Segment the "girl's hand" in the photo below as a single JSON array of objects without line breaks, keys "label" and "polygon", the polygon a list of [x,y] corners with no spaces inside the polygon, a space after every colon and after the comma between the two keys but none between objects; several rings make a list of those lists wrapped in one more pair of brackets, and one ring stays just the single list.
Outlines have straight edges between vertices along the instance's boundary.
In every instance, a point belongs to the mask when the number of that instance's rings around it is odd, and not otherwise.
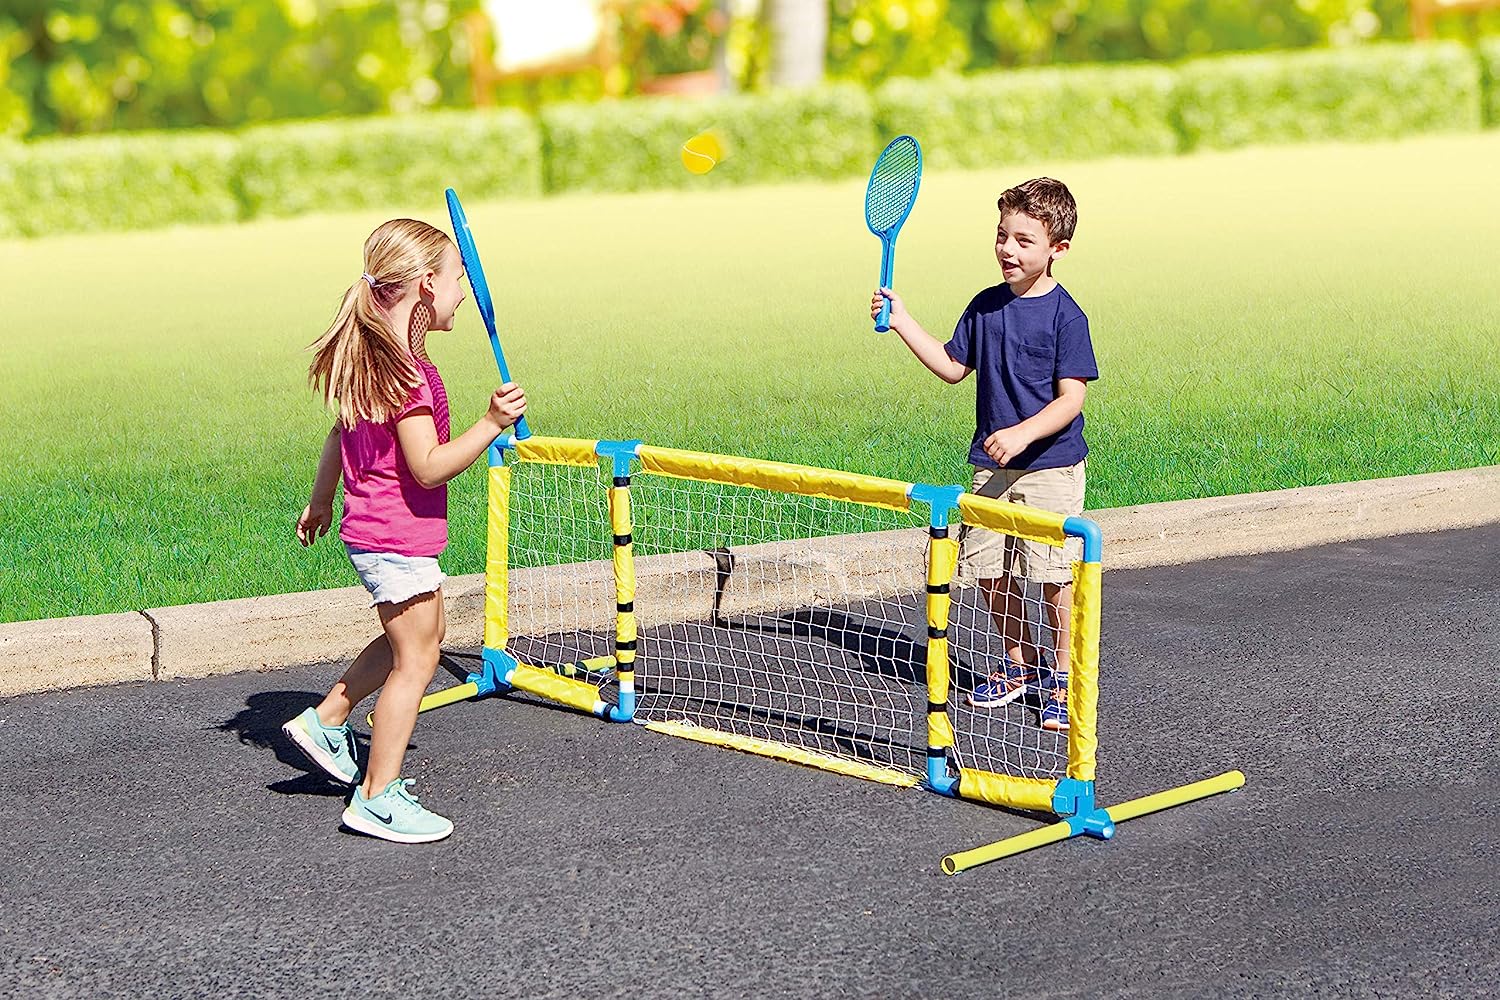
[{"label": "girl's hand", "polygon": [[501,430],[513,425],[525,412],[527,403],[524,391],[520,386],[514,383],[505,383],[502,387],[494,392],[491,397],[487,416]]},{"label": "girl's hand", "polygon": [[317,505],[309,504],[298,519],[296,526],[296,534],[299,541],[304,547],[309,546],[329,531],[333,521],[331,505]]},{"label": "girl's hand", "polygon": [[877,289],[872,297],[871,304],[871,320],[878,320],[884,301],[889,299],[891,306],[888,322],[892,329],[897,328],[898,321],[909,319],[909,314],[901,297],[888,288]]}]

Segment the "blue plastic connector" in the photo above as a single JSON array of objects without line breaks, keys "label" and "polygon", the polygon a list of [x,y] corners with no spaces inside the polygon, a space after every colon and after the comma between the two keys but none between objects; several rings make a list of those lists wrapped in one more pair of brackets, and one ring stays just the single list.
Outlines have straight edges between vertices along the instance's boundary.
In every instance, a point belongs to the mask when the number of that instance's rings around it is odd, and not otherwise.
[{"label": "blue plastic connector", "polygon": [[1094,796],[1094,782],[1068,778],[1059,781],[1052,800],[1052,810],[1068,823],[1073,835],[1087,834],[1103,840],[1113,837],[1115,828],[1114,823],[1105,809],[1096,807]]},{"label": "blue plastic connector", "polygon": [[1083,562],[1098,563],[1102,558],[1102,533],[1096,522],[1082,516],[1070,516],[1065,521],[1063,527],[1066,535],[1081,538],[1083,542]]},{"label": "blue plastic connector", "polygon": [[1062,777],[1058,782],[1052,800],[1052,811],[1062,818],[1090,812],[1094,809],[1094,782]]},{"label": "blue plastic connector", "polygon": [[1086,834],[1102,840],[1113,838],[1116,826],[1106,810],[1102,808],[1096,808],[1085,814],[1069,817],[1067,821],[1074,835]]},{"label": "blue plastic connector", "polygon": [[634,715],[636,698],[635,691],[621,691],[618,700],[618,704],[606,707],[603,717],[612,722],[630,722],[634,720]]},{"label": "blue plastic connector", "polygon": [[613,464],[612,475],[616,478],[628,478],[630,474],[630,466],[642,443],[638,438],[637,439],[619,440],[599,441],[596,450],[599,456],[611,459]]},{"label": "blue plastic connector", "polygon": [[482,674],[469,674],[468,680],[476,685],[480,697],[511,688],[510,679],[519,663],[507,651],[485,647],[482,651],[484,667]]},{"label": "blue plastic connector", "polygon": [[947,761],[946,756],[935,756],[930,754],[927,758],[927,772],[924,784],[931,790],[939,794],[955,798],[958,794],[959,779],[948,774]]},{"label": "blue plastic connector", "polygon": [[931,527],[936,528],[948,528],[951,513],[957,508],[959,499],[965,490],[960,486],[940,486],[920,483],[911,485],[908,491],[908,497],[912,500],[928,504],[931,509]]},{"label": "blue plastic connector", "polygon": [[504,464],[504,450],[509,449],[515,449],[518,440],[514,434],[509,434],[495,439],[487,451],[488,465],[492,467]]}]

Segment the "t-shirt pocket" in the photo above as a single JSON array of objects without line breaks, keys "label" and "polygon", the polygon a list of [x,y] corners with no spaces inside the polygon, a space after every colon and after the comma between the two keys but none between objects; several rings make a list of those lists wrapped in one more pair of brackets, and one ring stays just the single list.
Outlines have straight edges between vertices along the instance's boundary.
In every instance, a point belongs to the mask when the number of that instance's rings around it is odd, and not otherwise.
[{"label": "t-shirt pocket", "polygon": [[1016,377],[1023,381],[1033,383],[1050,383],[1053,379],[1056,362],[1055,345],[1048,343],[1030,343],[1023,341],[1016,343],[1012,356],[1012,364]]}]

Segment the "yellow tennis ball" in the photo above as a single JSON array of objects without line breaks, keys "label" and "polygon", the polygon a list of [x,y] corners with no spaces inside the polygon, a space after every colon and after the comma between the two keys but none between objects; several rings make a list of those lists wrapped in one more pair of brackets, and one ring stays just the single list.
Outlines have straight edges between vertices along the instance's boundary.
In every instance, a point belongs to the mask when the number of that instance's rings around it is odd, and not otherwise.
[{"label": "yellow tennis ball", "polygon": [[713,169],[724,157],[723,145],[714,133],[706,131],[692,137],[683,144],[680,151],[680,157],[685,168],[693,174],[702,175]]}]

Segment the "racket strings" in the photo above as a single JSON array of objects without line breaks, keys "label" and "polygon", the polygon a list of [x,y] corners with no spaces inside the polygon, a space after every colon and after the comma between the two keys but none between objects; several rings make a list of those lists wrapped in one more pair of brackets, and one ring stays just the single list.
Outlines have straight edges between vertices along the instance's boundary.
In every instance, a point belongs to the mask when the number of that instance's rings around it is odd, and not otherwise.
[{"label": "racket strings", "polygon": [[919,149],[914,142],[895,143],[881,155],[873,171],[867,192],[866,205],[867,223],[872,230],[881,231],[897,224],[908,211],[915,197],[921,166]]}]

